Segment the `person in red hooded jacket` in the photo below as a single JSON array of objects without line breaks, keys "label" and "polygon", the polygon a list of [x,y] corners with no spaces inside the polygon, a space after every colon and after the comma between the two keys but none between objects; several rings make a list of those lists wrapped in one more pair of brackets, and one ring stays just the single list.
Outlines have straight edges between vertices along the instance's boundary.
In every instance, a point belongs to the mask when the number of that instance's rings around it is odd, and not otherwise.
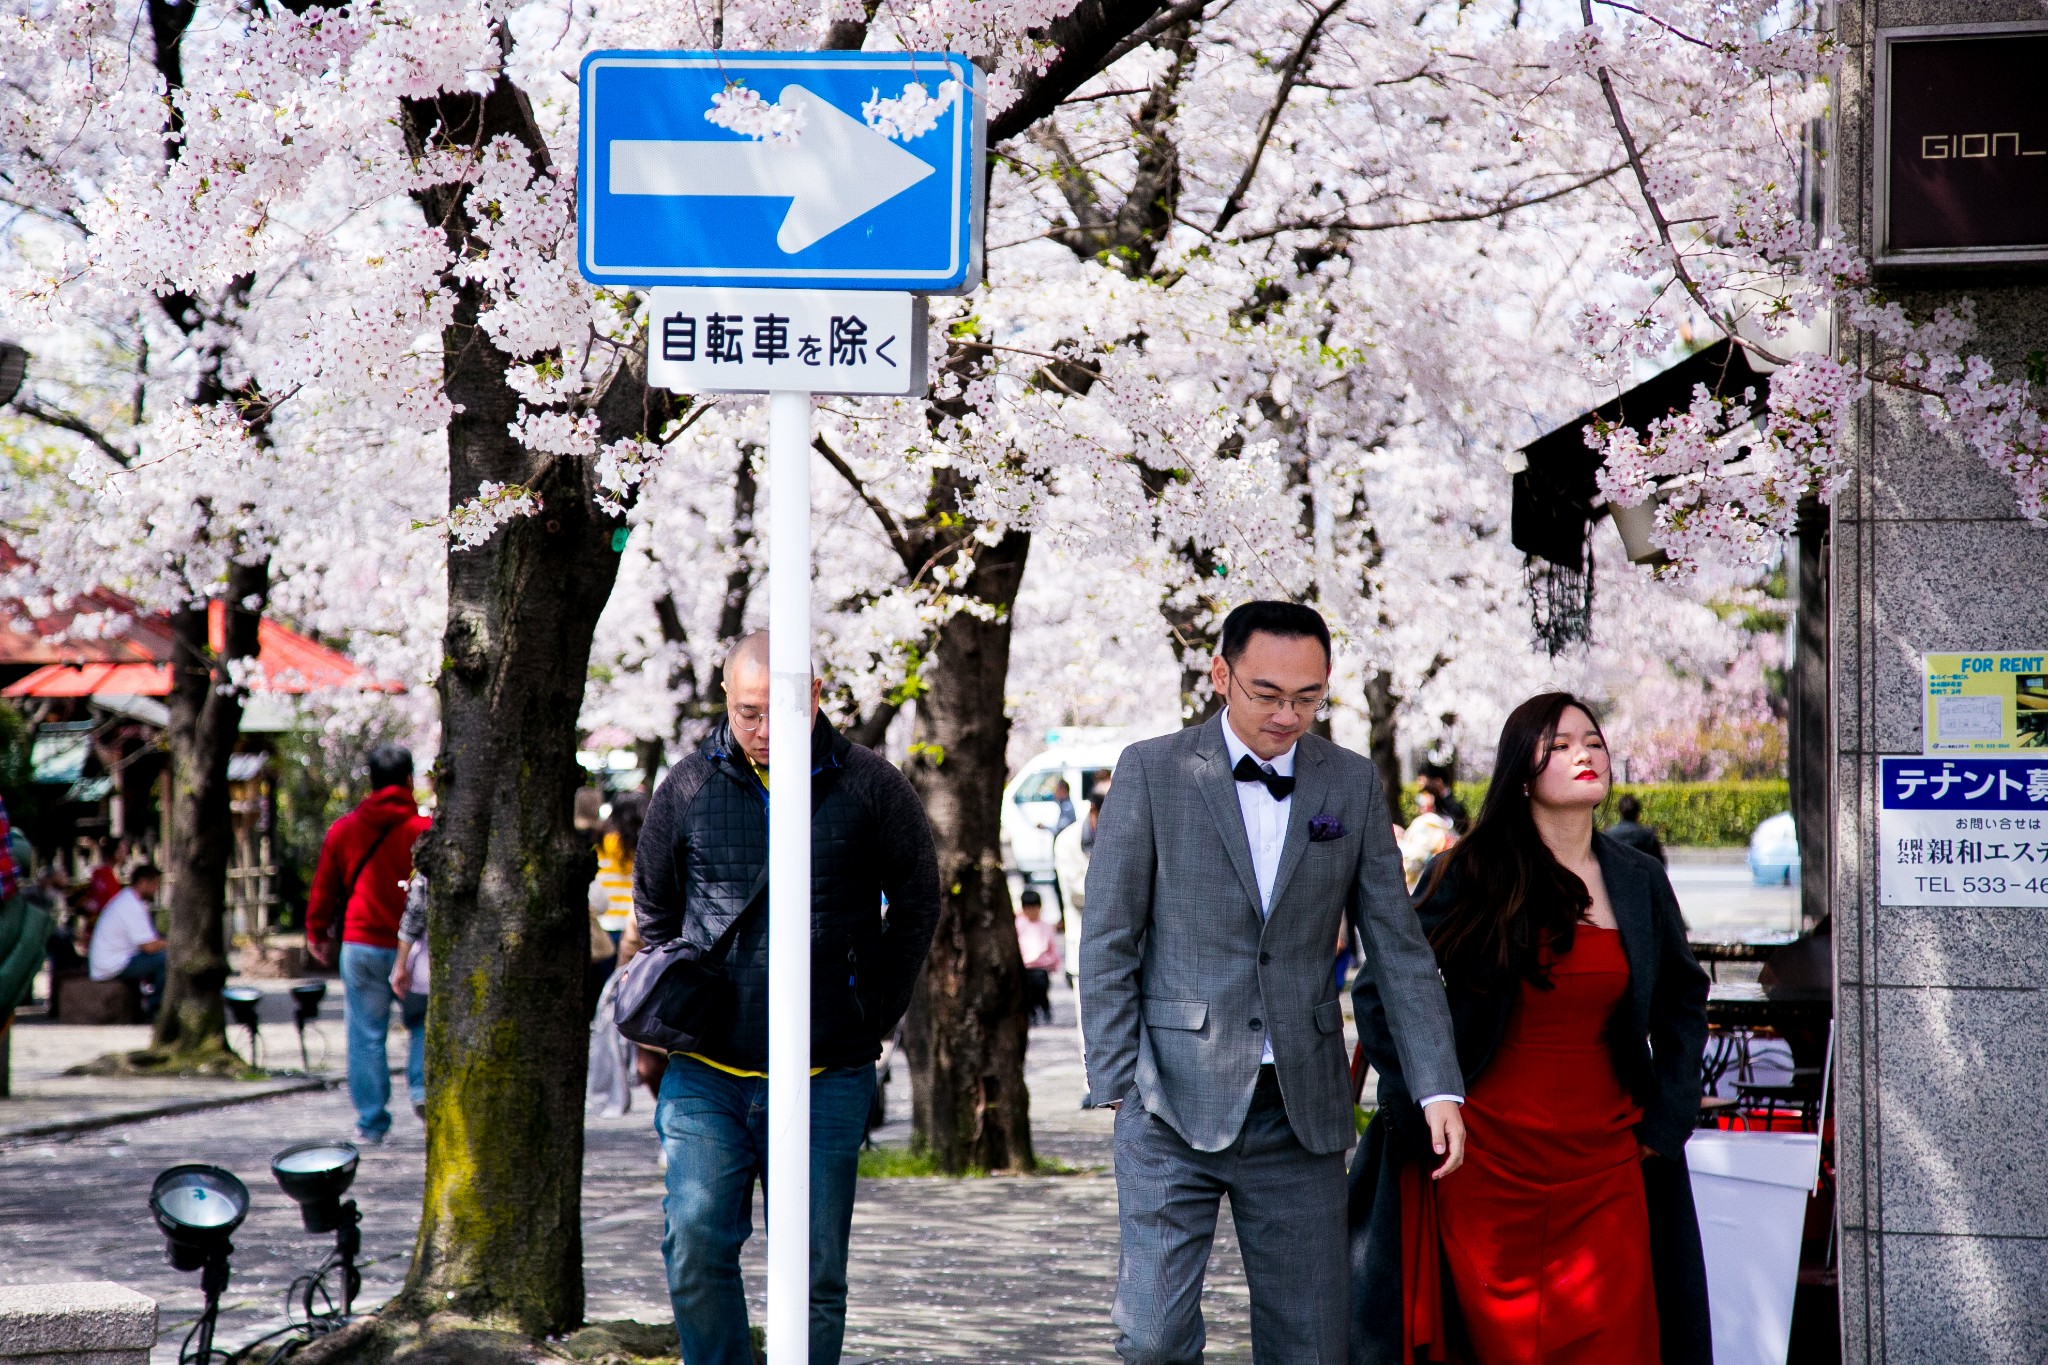
[{"label": "person in red hooded jacket", "polygon": [[371,794],[329,828],[316,865],[307,908],[307,952],[323,966],[335,965],[334,925],[340,919],[339,966],[344,990],[347,1027],[349,1091],[357,1113],[357,1135],[363,1141],[381,1144],[391,1124],[387,1037],[394,996],[391,981],[416,839],[430,827],[430,820],[419,812],[413,793],[413,760],[406,748],[386,744],[373,749],[368,757]]}]

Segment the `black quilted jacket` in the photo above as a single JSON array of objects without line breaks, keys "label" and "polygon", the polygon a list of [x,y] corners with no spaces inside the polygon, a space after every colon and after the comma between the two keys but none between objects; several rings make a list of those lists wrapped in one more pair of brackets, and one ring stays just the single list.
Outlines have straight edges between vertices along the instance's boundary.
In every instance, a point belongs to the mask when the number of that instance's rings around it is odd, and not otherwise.
[{"label": "black quilted jacket", "polygon": [[[847,1066],[873,1061],[904,1013],[933,935],[939,907],[935,849],[923,808],[907,779],[881,756],[844,738],[820,714],[813,733],[812,904],[812,1065]],[[637,850],[634,895],[639,932],[649,944],[683,937],[708,951],[742,913],[724,963],[737,993],[733,1019],[700,1041],[701,1054],[741,1069],[765,1070],[767,1063],[767,794],[723,721],[696,751],[670,771],[653,796]]]}]

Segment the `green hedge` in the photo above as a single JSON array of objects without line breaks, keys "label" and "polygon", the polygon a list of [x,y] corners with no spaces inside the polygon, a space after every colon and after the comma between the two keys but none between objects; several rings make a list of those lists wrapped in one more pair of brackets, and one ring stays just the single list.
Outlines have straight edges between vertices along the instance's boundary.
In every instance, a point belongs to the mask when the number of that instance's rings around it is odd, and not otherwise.
[{"label": "green hedge", "polygon": [[[1597,821],[1604,827],[1618,818],[1613,807],[1620,794],[1634,795],[1643,807],[1642,821],[1657,831],[1666,846],[1744,847],[1760,821],[1789,809],[1789,786],[1785,780],[1632,784],[1619,788],[1602,808]],[[1487,782],[1458,782],[1455,792],[1471,814],[1476,816],[1485,797]],[[1414,793],[1419,789],[1412,783],[1402,791],[1403,824],[1415,815]]]},{"label": "green hedge", "polygon": [[[1462,781],[1454,783],[1454,790],[1458,799],[1464,806],[1469,817],[1476,817],[1484,800],[1489,784],[1485,781],[1470,782]],[[1402,789],[1398,821],[1404,826],[1416,816],[1417,810],[1415,798],[1420,788],[1418,783],[1411,782]]]},{"label": "green hedge", "polygon": [[[1642,821],[1657,831],[1666,846],[1744,847],[1759,822],[1790,809],[1789,784],[1783,780],[1687,783],[1631,784],[1616,793],[1634,795],[1643,807]],[[1612,819],[1613,798],[1603,808],[1603,825]]]}]

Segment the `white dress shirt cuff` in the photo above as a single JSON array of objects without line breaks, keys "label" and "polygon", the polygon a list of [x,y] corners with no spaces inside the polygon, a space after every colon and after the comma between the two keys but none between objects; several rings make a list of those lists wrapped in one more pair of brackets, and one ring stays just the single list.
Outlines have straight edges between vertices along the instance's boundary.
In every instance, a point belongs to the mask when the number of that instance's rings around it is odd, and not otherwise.
[{"label": "white dress shirt cuff", "polygon": [[1452,1094],[1437,1094],[1422,1098],[1419,1102],[1420,1106],[1425,1110],[1431,1105],[1445,1100],[1462,1106],[1464,1100],[1463,1096]]}]

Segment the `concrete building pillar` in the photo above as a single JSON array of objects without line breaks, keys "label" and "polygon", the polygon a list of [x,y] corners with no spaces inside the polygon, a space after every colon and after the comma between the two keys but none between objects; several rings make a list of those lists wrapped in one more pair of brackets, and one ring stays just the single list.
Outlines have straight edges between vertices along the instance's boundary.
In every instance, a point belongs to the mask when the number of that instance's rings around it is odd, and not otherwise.
[{"label": "concrete building pillar", "polygon": [[[2048,935],[2048,913],[2038,908],[1942,908],[1879,905],[1877,779],[1879,757],[1922,753],[1921,653],[1951,650],[2027,650],[2048,647],[2048,535],[2020,518],[2011,489],[1973,453],[1929,430],[1911,396],[1879,391],[1862,403],[1853,428],[1853,476],[1833,507],[1830,628],[1834,752],[1832,890],[1837,966],[1837,1160],[1844,1360],[1886,1365],[1926,1362],[2033,1365],[2048,1359]],[[1844,238],[1874,260],[1880,251],[1874,180],[1875,62],[1880,31],[1893,27],[2039,20],[2044,12],[2028,0],[1843,0],[1836,13],[1844,60],[1834,144],[1833,218]],[[2048,349],[2048,266],[1938,266],[1883,275],[1882,288],[1920,315],[1965,293],[1978,302],[1979,350],[2007,377],[2019,374],[2029,353]],[[1846,360],[1877,360],[1867,341],[1843,340]]]}]

